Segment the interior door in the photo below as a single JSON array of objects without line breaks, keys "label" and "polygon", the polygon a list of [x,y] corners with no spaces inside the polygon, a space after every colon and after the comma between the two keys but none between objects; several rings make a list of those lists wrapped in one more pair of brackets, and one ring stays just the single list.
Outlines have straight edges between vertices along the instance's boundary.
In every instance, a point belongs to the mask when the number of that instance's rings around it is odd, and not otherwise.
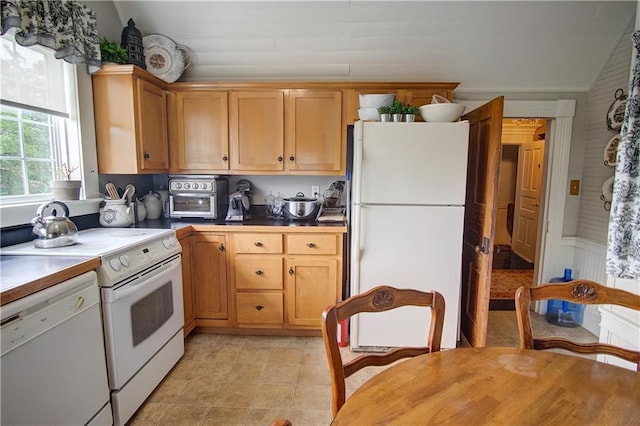
[{"label": "interior door", "polygon": [[544,141],[534,141],[521,144],[518,159],[518,167],[516,187],[516,197],[512,245],[513,251],[528,262],[534,263],[537,239],[538,218],[540,207],[542,176],[544,156]]},{"label": "interior door", "polygon": [[499,97],[461,117],[470,122],[469,147],[463,242],[462,269],[461,331],[473,347],[485,346],[486,342],[493,249],[493,238],[495,231],[495,219],[497,207],[498,182],[501,147],[501,138],[504,97]]}]

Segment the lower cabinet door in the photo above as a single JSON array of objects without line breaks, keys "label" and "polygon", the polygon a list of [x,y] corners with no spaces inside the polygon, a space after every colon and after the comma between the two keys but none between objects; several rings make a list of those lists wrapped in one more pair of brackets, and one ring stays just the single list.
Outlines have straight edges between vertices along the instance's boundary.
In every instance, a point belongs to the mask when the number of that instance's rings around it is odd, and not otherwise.
[{"label": "lower cabinet door", "polygon": [[320,329],[322,312],[327,307],[336,303],[338,295],[339,275],[338,260],[331,258],[326,259],[318,257],[312,258],[288,258],[286,268],[287,273],[286,284],[287,314],[287,325],[294,326],[304,326],[311,328]]},{"label": "lower cabinet door", "polygon": [[237,321],[240,326],[283,325],[283,295],[278,291],[273,293],[236,293],[237,311]]}]

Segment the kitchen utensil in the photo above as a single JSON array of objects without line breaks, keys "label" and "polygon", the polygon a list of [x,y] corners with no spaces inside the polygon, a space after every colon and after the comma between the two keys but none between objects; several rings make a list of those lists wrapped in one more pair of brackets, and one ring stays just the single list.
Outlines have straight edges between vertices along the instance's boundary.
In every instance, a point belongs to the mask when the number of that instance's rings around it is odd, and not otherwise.
[{"label": "kitchen utensil", "polygon": [[432,104],[445,103],[450,103],[450,101],[446,98],[440,95],[434,94],[432,97]]},{"label": "kitchen utensil", "polygon": [[229,195],[229,203],[227,215],[225,219],[227,221],[243,221],[250,218],[249,210],[250,208],[250,203],[249,196],[247,191],[236,191]]},{"label": "kitchen utensil", "polygon": [[107,195],[112,199],[116,199],[120,198],[116,187],[113,183],[109,182],[108,182],[105,187],[106,187]]},{"label": "kitchen utensil", "polygon": [[316,216],[319,206],[317,199],[305,197],[304,193],[298,192],[295,197],[287,198],[284,199],[284,210],[289,219],[300,220],[308,219]]},{"label": "kitchen utensil", "polygon": [[324,207],[333,208],[337,207],[340,203],[343,191],[344,191],[345,181],[335,181],[330,185],[328,189],[324,191],[323,196],[323,203]]},{"label": "kitchen utensil", "polygon": [[114,200],[105,200],[105,206],[100,210],[99,223],[105,227],[129,227],[133,222],[133,214],[132,207],[125,205],[126,201],[122,199],[116,199]]},{"label": "kitchen utensil", "polygon": [[[40,248],[52,248],[72,245],[77,243],[77,235],[78,231],[76,225],[68,218],[69,214],[69,210],[67,205],[59,201],[53,201],[44,204],[39,207],[36,213],[36,217],[31,220],[31,224],[34,225],[32,231],[37,237],[34,241],[35,247]],[[47,209],[51,209],[51,216],[42,217]],[[60,212],[52,207],[57,205],[62,211],[62,215],[59,215]]]},{"label": "kitchen utensil", "polygon": [[126,199],[128,204],[130,205],[136,190],[134,185],[130,184],[128,184],[125,188],[125,190],[122,197],[123,200]]},{"label": "kitchen utensil", "polygon": [[161,216],[162,212],[162,207],[161,196],[155,192],[151,191],[140,199],[146,209],[147,219],[157,219]]}]

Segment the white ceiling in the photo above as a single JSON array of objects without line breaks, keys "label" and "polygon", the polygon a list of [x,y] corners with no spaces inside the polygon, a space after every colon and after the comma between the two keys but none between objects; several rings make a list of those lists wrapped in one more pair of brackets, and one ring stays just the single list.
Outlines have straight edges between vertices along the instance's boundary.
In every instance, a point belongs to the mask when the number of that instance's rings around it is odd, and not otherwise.
[{"label": "white ceiling", "polygon": [[284,81],[434,81],[461,82],[458,91],[585,91],[591,87],[629,24],[635,20],[636,1],[535,1],[531,2],[517,1],[359,1],[355,0],[315,1],[114,1],[123,26],[132,17],[143,35],[159,32],[194,51],[192,63],[179,81],[279,80]]}]

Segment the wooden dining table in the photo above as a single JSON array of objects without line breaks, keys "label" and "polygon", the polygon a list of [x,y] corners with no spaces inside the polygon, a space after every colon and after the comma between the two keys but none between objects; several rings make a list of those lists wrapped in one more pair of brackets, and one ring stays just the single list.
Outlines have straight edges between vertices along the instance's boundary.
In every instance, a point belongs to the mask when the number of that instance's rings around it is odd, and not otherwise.
[{"label": "wooden dining table", "polygon": [[331,425],[436,425],[441,424],[474,425],[486,424],[501,425],[631,425],[640,423],[640,373],[586,358],[546,351],[512,348],[487,347],[483,348],[460,348],[423,355],[400,362],[381,372],[365,383],[348,398],[334,419]]}]

